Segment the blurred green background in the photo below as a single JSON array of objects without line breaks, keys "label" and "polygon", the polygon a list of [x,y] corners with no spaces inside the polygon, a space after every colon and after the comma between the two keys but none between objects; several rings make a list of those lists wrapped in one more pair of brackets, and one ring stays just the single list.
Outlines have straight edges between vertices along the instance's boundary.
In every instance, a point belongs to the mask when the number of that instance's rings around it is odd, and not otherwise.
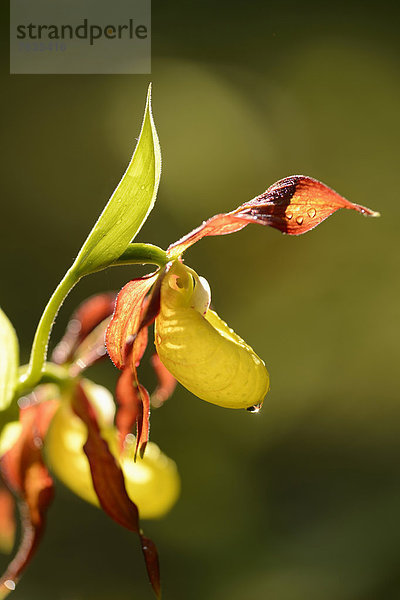
[{"label": "blurred green background", "polygon": [[[252,226],[232,236],[205,239],[187,253],[186,262],[210,281],[215,309],[266,361],[273,385],[260,415],[226,410],[204,403],[180,387],[166,406],[152,414],[151,438],[178,462],[183,484],[182,497],[166,520],[144,523],[145,532],[159,544],[165,600],[394,600],[400,598],[400,408],[398,387],[399,257],[398,147],[400,134],[399,17],[395,2],[330,2],[164,2],[152,1],[152,76],[8,76],[8,14],[2,19],[1,106],[2,123],[1,200],[1,304],[19,332],[23,360],[27,359],[36,324],[46,301],[73,258],[126,167],[139,132],[148,81],[153,81],[153,108],[163,153],[163,171],[158,203],[138,238],[164,247],[213,214],[233,208],[256,195],[284,176],[301,172],[321,180],[355,202],[382,212],[378,221],[342,210],[305,237],[289,238],[272,229]],[[42,546],[13,596],[17,600],[119,600],[152,599],[137,539],[59,485]],[[83,281],[69,296],[57,320],[52,343],[60,337],[73,308],[87,296],[101,290],[117,289],[145,268],[112,269]],[[93,369],[92,378],[112,388],[117,374],[109,363]],[[152,371],[143,366],[142,379],[152,387]]]}]

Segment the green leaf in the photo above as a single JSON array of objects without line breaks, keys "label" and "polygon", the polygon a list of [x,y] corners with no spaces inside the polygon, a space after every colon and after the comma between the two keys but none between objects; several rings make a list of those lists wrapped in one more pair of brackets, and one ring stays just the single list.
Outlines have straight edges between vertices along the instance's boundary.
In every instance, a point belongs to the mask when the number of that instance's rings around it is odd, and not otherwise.
[{"label": "green leaf", "polygon": [[18,340],[14,329],[9,320],[0,308],[0,410],[5,410],[10,404],[13,398],[14,392],[17,382],[17,373],[19,362]]},{"label": "green leaf", "polygon": [[161,171],[161,154],[158,138],[151,111],[151,84],[148,91],[144,117],[140,136],[134,153],[130,163],[125,173],[83,246],[72,268],[81,276],[106,267],[120,257],[141,228],[154,205],[157,193]]}]

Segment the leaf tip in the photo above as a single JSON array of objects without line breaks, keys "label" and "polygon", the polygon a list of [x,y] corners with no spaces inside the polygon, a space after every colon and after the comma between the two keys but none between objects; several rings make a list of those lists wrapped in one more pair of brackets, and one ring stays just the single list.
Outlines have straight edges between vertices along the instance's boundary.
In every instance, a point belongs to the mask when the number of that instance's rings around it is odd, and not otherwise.
[{"label": "leaf tip", "polygon": [[145,114],[148,110],[151,114],[152,110],[152,82],[150,82],[148,86],[146,102],[146,105]]},{"label": "leaf tip", "polygon": [[380,212],[376,211],[373,210],[367,207],[361,205],[350,203],[351,204],[347,208],[353,209],[367,217],[379,217],[381,216]]}]

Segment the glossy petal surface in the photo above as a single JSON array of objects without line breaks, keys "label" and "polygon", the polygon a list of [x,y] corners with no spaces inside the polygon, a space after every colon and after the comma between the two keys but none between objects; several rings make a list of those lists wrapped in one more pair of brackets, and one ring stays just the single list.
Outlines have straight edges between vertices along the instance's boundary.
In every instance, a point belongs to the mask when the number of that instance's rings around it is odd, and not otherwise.
[{"label": "glossy petal surface", "polygon": [[264,364],[250,346],[222,321],[214,311],[208,309],[204,315],[196,309],[193,301],[196,297],[194,280],[189,270],[179,262],[175,262],[163,281],[161,295],[161,311],[156,320],[155,342],[158,355],[167,369],[178,381],[199,398],[220,406],[230,408],[246,408],[261,403],[269,388],[269,376]]}]

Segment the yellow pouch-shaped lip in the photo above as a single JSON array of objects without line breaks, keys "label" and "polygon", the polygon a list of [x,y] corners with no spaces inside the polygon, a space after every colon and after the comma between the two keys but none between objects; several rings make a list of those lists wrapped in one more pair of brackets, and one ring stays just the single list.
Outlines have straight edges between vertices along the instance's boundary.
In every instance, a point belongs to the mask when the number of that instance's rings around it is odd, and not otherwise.
[{"label": "yellow pouch-shaped lip", "polygon": [[[164,516],[174,505],[180,493],[180,479],[175,462],[162,453],[157,445],[150,442],[147,447],[145,457],[135,463],[133,458],[134,454],[134,436],[122,454],[119,452],[116,429],[109,426],[102,429],[102,436],[108,443],[111,451],[119,462],[125,477],[125,484],[128,494],[139,510],[140,518],[149,519],[155,519]],[[56,477],[77,495],[89,503],[99,506],[99,502],[93,487],[88,460],[83,450],[83,446],[87,438],[87,433],[85,425],[72,411],[68,402],[65,398],[53,418],[46,437],[45,446],[47,463]]]},{"label": "yellow pouch-shaped lip", "polygon": [[155,343],[158,355],[163,363],[182,385],[198,397],[211,403],[228,408],[247,408],[261,403],[269,388],[269,376],[264,363],[250,347],[213,311],[206,307],[204,315],[202,312],[205,306],[204,297],[208,290],[199,291],[203,284],[193,271],[177,261],[173,264],[163,280],[161,292],[161,309],[155,323]]}]

